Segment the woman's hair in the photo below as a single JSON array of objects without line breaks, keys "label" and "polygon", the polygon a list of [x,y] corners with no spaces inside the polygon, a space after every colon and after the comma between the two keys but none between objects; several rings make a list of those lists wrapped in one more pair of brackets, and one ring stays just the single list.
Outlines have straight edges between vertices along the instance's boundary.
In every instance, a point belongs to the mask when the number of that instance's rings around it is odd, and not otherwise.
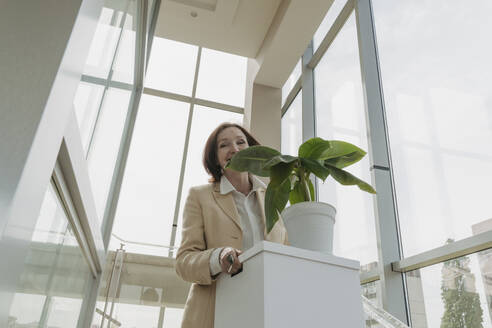
[{"label": "woman's hair", "polygon": [[219,182],[223,174],[220,166],[218,162],[217,151],[218,150],[217,139],[218,135],[224,130],[228,128],[233,127],[240,129],[246,137],[249,146],[259,145],[259,142],[244,128],[238,124],[225,122],[219,125],[210,135],[207,140],[203,154],[203,164],[207,173],[211,175],[210,182]]}]

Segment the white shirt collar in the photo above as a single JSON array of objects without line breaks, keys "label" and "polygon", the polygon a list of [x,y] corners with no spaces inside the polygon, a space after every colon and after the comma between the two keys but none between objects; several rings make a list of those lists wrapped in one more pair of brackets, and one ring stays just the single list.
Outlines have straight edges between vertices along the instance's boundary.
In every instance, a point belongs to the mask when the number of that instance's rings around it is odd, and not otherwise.
[{"label": "white shirt collar", "polygon": [[[232,191],[236,191],[235,187],[231,184],[231,182],[224,176],[226,175],[222,175],[220,182],[220,194],[226,194]],[[251,180],[252,184],[252,191],[256,191],[260,188],[266,189],[266,186],[260,179],[255,176],[250,174],[249,176]]]}]

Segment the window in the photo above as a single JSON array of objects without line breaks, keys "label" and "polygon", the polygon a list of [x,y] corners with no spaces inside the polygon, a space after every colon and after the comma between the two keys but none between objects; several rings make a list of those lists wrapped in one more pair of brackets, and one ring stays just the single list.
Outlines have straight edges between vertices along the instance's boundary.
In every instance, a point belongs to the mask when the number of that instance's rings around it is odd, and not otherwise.
[{"label": "window", "polygon": [[179,246],[181,241],[182,215],[185,202],[191,187],[208,183],[209,177],[204,168],[202,162],[203,152],[207,138],[210,134],[220,123],[227,122],[242,124],[242,115],[240,114],[218,110],[202,106],[195,106],[193,115],[186,166],[181,197],[178,225],[176,236],[175,245]]},{"label": "window", "polygon": [[134,75],[136,40],[136,0],[129,0],[128,4],[127,11],[124,17],[124,23],[118,46],[117,52],[114,60],[112,80],[127,83],[133,83]]},{"label": "window", "polygon": [[121,24],[124,13],[121,11],[111,8],[107,7],[103,7],[90,49],[84,71],[84,74],[106,79],[107,78],[110,70],[121,30]]},{"label": "window", "polygon": [[192,96],[192,92],[196,63],[196,59],[198,51],[198,47],[191,45],[170,40],[158,37],[154,37],[152,47],[146,78],[146,87],[170,92],[188,96]]},{"label": "window", "polygon": [[284,84],[282,88],[282,106],[284,105],[287,98],[292,89],[295,85],[297,81],[301,76],[302,72],[302,57],[297,63],[286,82]]},{"label": "window", "polygon": [[110,189],[112,179],[120,144],[128,109],[131,93],[131,91],[113,88],[109,88],[106,93],[95,129],[92,143],[89,150],[88,161],[89,176],[92,184],[98,217],[102,221]]},{"label": "window", "polygon": [[[355,18],[353,13],[347,21],[314,71],[315,83],[316,130],[319,137],[350,142],[367,151],[368,145],[361,79]],[[324,183],[319,182],[319,200],[334,205],[337,209],[337,213],[334,236],[334,254],[359,260],[363,265],[377,260],[377,253],[374,221],[373,196],[360,190],[355,186],[343,186],[335,182],[330,176]],[[346,169],[365,181],[371,182],[368,155],[363,160]]]},{"label": "window", "polygon": [[490,257],[491,251],[486,251],[476,254],[455,259],[414,271],[407,272],[406,276],[412,326],[419,327],[453,327],[457,325],[465,327],[491,327],[491,296],[490,273],[491,264]]},{"label": "window", "polygon": [[315,33],[313,37],[313,51],[315,52],[323,40],[335,21],[338,16],[347,2],[347,0],[334,0],[332,4],[320,25]]},{"label": "window", "polygon": [[50,184],[45,196],[31,241],[31,246],[25,261],[25,267],[19,279],[9,314],[9,321],[14,326],[18,326],[71,327],[76,326],[86,292],[94,281],[93,276],[74,235],[66,213],[54,184]]},{"label": "window", "polygon": [[202,51],[198,78],[196,96],[198,98],[209,100],[235,106],[244,107],[246,82],[246,76],[247,58],[204,48]]},{"label": "window", "polygon": [[458,1],[415,1],[407,3],[398,3],[377,0],[373,2],[390,141],[404,255],[409,256],[443,245],[447,239],[458,240],[472,235],[474,225],[492,218],[489,187],[492,183],[492,103],[490,77],[492,73],[490,33],[492,26],[489,16],[492,6],[491,1],[475,1],[473,5]]},{"label": "window", "polygon": [[290,155],[294,156],[298,156],[298,149],[302,142],[302,89],[296,96],[290,105],[287,111],[282,118],[281,123],[281,153]]},{"label": "window", "polygon": [[[189,104],[172,100],[147,95],[143,95],[140,105],[130,148],[115,219],[113,233],[124,240],[149,243],[159,245],[169,245],[170,241],[183,152],[189,109]],[[144,254],[167,256],[167,249],[155,247],[146,247],[138,244],[126,243],[125,249],[130,252]],[[111,249],[119,248],[119,241],[114,239]]]}]

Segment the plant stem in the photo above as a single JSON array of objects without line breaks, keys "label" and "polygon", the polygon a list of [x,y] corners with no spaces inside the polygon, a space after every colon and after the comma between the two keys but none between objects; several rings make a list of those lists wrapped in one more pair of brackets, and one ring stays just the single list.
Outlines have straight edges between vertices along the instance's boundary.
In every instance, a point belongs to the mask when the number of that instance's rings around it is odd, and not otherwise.
[{"label": "plant stem", "polygon": [[305,201],[311,201],[310,191],[309,190],[309,186],[306,179],[310,178],[308,176],[307,178],[304,171],[301,167],[299,174],[301,186],[304,196]]}]

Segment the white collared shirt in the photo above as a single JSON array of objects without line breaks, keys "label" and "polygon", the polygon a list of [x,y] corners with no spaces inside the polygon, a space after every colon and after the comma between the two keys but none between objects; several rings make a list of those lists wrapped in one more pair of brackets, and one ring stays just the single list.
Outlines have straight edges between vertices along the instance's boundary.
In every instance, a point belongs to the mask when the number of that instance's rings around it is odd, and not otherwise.
[{"label": "white collared shirt", "polygon": [[[251,175],[252,188],[248,195],[245,195],[235,189],[228,179],[224,176],[221,177],[220,186],[220,193],[224,195],[231,192],[239,215],[242,232],[243,242],[243,250],[249,249],[255,244],[263,240],[264,240],[264,225],[262,217],[262,212],[256,196],[256,193],[259,188],[266,188],[265,184],[255,176]],[[212,275],[215,275],[221,272],[221,268],[219,260],[219,256],[222,248],[218,248],[212,254],[210,260],[210,270]]]}]

